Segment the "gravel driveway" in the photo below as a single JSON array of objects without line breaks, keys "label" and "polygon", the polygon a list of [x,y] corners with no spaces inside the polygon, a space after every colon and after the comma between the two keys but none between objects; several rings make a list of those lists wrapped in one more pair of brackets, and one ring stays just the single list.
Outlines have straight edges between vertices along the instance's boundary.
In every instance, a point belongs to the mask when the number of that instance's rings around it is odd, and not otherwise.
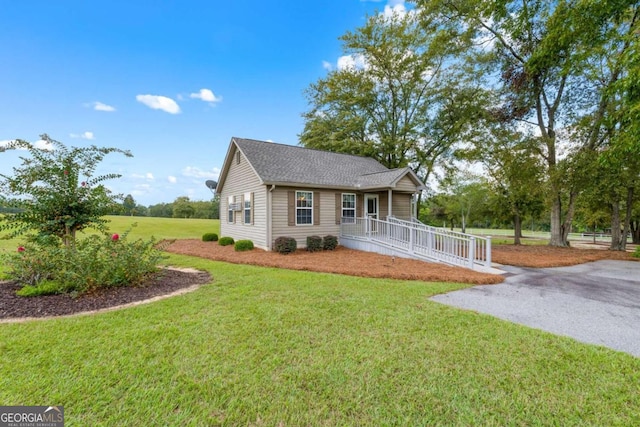
[{"label": "gravel driveway", "polygon": [[582,342],[601,345],[640,357],[640,262],[605,260],[568,267],[548,268],[540,269],[503,266],[508,275],[504,283],[496,285],[484,285],[435,296],[431,300],[457,307],[476,311],[560,335],[568,336]]}]

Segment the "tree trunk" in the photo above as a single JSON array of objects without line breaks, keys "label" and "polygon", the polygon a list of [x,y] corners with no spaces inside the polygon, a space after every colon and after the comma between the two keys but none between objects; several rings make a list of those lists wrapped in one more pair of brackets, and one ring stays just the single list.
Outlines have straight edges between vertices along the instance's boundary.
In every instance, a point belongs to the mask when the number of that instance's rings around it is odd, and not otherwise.
[{"label": "tree trunk", "polygon": [[515,213],[513,218],[514,224],[514,245],[521,245],[522,230],[522,226],[520,214],[519,213]]},{"label": "tree trunk", "polygon": [[462,212],[461,216],[462,224],[461,231],[462,233],[466,233],[466,220],[464,212]]},{"label": "tree trunk", "polygon": [[554,198],[551,210],[550,224],[551,228],[551,235],[549,243],[550,246],[566,247],[569,246],[568,237],[571,230],[572,222],[575,206],[575,201],[576,193],[571,192],[568,209],[564,222],[562,220],[562,206],[559,194]]},{"label": "tree trunk", "polygon": [[622,236],[620,244],[621,251],[626,251],[627,237],[630,231],[630,222],[631,220],[634,188],[630,186],[627,190],[626,210]]},{"label": "tree trunk", "polygon": [[563,237],[562,223],[561,218],[561,208],[562,208],[560,196],[559,194],[555,195],[552,203],[550,219],[550,228],[551,234],[549,244],[551,246],[565,247],[566,243]]},{"label": "tree trunk", "polygon": [[630,227],[632,236],[632,243],[635,244],[640,244],[640,221],[633,221],[630,223]]},{"label": "tree trunk", "polygon": [[568,236],[571,231],[572,227],[572,222],[575,210],[575,202],[577,194],[576,192],[572,191],[570,193],[568,206],[566,215],[562,227],[562,238],[565,246],[569,246]]},{"label": "tree trunk", "polygon": [[611,203],[612,212],[611,213],[611,241],[610,250],[618,251],[622,249],[620,248],[621,242],[620,217],[620,201],[615,201]]}]

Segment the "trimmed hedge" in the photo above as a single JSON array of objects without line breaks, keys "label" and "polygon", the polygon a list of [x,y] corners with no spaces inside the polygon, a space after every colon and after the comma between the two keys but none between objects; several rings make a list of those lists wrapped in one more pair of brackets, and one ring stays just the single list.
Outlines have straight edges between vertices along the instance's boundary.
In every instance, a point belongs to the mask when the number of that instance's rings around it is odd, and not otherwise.
[{"label": "trimmed hedge", "polygon": [[323,247],[322,242],[322,238],[319,236],[314,236],[308,236],[306,240],[306,246],[307,251],[312,252],[321,251]]},{"label": "trimmed hedge", "polygon": [[246,251],[254,249],[254,245],[252,241],[250,240],[237,240],[239,241],[235,242],[234,249],[236,251]]},{"label": "trimmed hedge", "polygon": [[633,254],[631,255],[637,258],[640,258],[640,246],[637,246]]},{"label": "trimmed hedge", "polygon": [[296,251],[297,247],[297,243],[295,239],[291,237],[278,237],[275,241],[274,250],[282,254],[287,254]]},{"label": "trimmed hedge", "polygon": [[231,237],[222,237],[218,240],[218,244],[221,246],[233,245],[234,243],[234,239]]},{"label": "trimmed hedge", "polygon": [[338,239],[336,236],[330,235],[326,235],[328,236],[324,236],[322,243],[323,249],[326,250],[335,250],[338,245]]},{"label": "trimmed hedge", "polygon": [[202,237],[202,241],[208,242],[209,241],[218,241],[218,235],[215,233],[205,233]]}]

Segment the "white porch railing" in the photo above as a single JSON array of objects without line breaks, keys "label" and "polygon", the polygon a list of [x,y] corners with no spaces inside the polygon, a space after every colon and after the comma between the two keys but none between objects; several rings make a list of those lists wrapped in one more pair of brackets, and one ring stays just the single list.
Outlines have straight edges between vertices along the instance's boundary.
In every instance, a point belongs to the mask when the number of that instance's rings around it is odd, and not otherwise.
[{"label": "white porch railing", "polygon": [[417,258],[424,258],[473,269],[477,266],[491,268],[491,238],[470,235],[429,226],[419,222],[399,220],[390,216],[387,221],[370,218],[343,218],[339,236],[373,242]]}]

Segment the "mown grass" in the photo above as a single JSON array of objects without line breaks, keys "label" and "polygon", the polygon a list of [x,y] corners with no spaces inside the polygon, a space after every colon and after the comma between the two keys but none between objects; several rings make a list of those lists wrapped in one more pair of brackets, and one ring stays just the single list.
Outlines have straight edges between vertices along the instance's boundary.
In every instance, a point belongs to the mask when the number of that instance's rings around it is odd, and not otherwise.
[{"label": "mown grass", "polygon": [[[361,278],[229,264],[171,254],[170,263],[211,271],[214,281],[192,293],[146,305],[98,315],[0,325],[0,403],[7,405],[64,405],[68,425],[444,425],[640,425],[640,359],[600,347],[591,346],[468,311],[459,310],[429,301],[428,296],[465,287],[459,284],[413,282]],[[120,232],[132,222],[139,222],[131,237],[198,238],[206,232],[219,232],[217,221],[112,217],[112,232]]]},{"label": "mown grass", "polygon": [[91,316],[0,325],[0,402],[6,405],[64,405],[68,425],[293,425],[638,425],[640,421],[640,359],[599,347],[584,344],[472,312],[459,310],[429,301],[431,295],[461,288],[465,285],[371,279],[228,264],[174,255],[170,263],[211,271],[213,282],[192,293],[135,308]]},{"label": "mown grass", "polygon": [[[548,239],[546,240],[538,238],[521,238],[521,244],[524,245],[533,246],[544,245],[548,245]],[[492,237],[492,245],[514,245],[514,237],[509,237],[499,236],[497,237]]]},{"label": "mown grass", "polygon": [[129,228],[132,224],[136,223],[138,225],[132,229],[131,236],[146,238],[153,236],[159,239],[170,239],[201,238],[204,233],[214,233],[219,234],[220,226],[219,220],[203,219],[160,218],[142,217],[112,216],[105,217],[110,220],[109,229],[115,233],[119,230],[123,231]]}]

